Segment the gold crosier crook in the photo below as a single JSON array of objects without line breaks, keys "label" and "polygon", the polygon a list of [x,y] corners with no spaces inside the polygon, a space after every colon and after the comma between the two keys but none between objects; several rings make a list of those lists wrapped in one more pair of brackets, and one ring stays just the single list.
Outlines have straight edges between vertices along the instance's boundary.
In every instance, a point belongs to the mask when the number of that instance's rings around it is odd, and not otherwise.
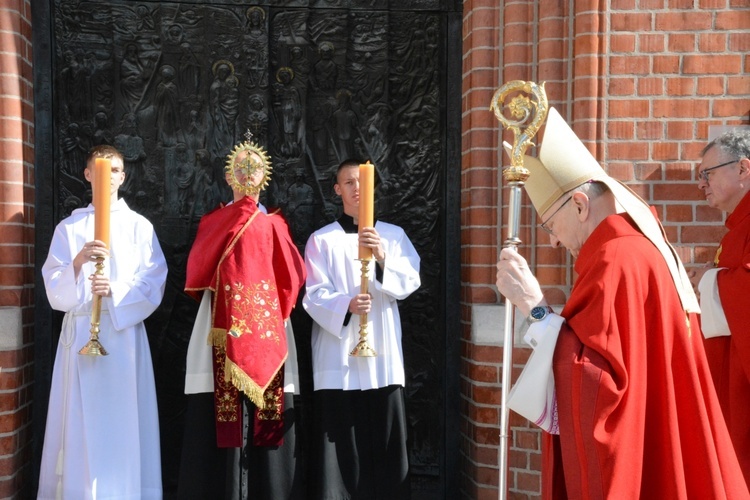
[{"label": "gold crosier crook", "polygon": [[[548,103],[543,82],[540,86],[535,83],[516,80],[507,83],[496,91],[491,101],[490,109],[505,128],[513,131],[514,139],[513,146],[510,153],[511,165],[503,169],[503,174],[510,190],[510,197],[508,207],[508,215],[507,238],[504,242],[504,247],[516,250],[521,241],[519,237],[521,190],[530,173],[524,166],[523,158],[526,151],[533,144],[532,140],[545,120],[548,112]],[[508,453],[509,435],[509,417],[508,398],[511,379],[512,356],[514,333],[514,306],[506,297],[503,349],[499,457],[499,498],[504,500],[507,496]],[[506,106],[504,102],[509,95],[523,93],[533,96],[515,95],[507,106],[514,120],[508,120],[504,114]]]}]

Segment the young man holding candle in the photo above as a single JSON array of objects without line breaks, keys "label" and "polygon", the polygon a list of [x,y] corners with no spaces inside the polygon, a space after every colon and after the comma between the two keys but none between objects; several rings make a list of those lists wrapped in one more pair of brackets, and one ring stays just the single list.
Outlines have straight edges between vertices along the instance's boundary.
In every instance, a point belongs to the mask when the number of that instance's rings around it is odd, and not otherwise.
[{"label": "young man holding candle", "polygon": [[[346,159],[338,168],[334,190],[342,199],[344,213],[339,219],[312,234],[307,243],[305,253],[307,272],[306,294],[302,304],[314,321],[312,333],[312,364],[314,380],[313,411],[313,462],[319,469],[310,476],[317,478],[313,498],[378,498],[401,499],[410,497],[408,454],[406,446],[406,422],[403,393],[405,380],[398,301],[406,298],[420,286],[420,257],[401,227],[379,221],[367,227],[358,228],[359,218],[371,218],[372,209],[359,204],[373,204],[373,184],[369,183],[368,193],[361,192],[361,177],[372,165]],[[377,354],[371,357],[350,355],[359,341],[360,317],[367,314],[367,342]],[[366,257],[370,250],[373,258],[368,267],[368,293],[361,293],[361,264],[358,258]]]},{"label": "young man holding candle", "polygon": [[[93,498],[160,499],[162,494],[158,415],[152,363],[144,321],[161,303],[167,274],[166,262],[150,222],[130,209],[116,194],[125,179],[122,156],[113,146],[96,146],[89,154],[84,174],[91,183],[95,200],[112,200],[107,208],[91,205],[76,210],[56,227],[42,272],[48,298],[53,309],[65,311],[53,372],[47,423],[42,455],[38,495],[40,499],[67,498],[86,499]],[[102,298],[98,340],[107,352],[105,356],[81,355],[78,351],[90,340],[92,325],[92,306],[94,294]],[[95,263],[103,257],[103,275],[95,275]],[[102,158],[110,161],[111,173],[107,176],[106,162],[95,163]]]}]

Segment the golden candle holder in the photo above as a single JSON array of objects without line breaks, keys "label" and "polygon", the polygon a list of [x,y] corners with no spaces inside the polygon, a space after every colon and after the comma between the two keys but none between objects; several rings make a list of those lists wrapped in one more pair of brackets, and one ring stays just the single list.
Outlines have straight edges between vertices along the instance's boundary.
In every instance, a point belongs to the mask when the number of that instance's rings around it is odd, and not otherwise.
[{"label": "golden candle holder", "polygon": [[[101,356],[105,356],[109,354],[99,341],[98,337],[100,330],[101,304],[101,295],[93,294],[91,322],[90,338],[86,344],[78,351],[78,355]],[[96,270],[94,274],[100,276],[104,274],[104,257],[97,257]]]},{"label": "golden candle holder", "polygon": [[[367,332],[368,320],[368,313],[360,315],[359,340],[355,348],[351,351],[350,356],[357,357],[376,357],[377,353],[372,347],[367,340],[368,330]],[[366,294],[368,293],[369,276],[369,265],[372,259],[358,259],[361,263],[361,293]]]}]

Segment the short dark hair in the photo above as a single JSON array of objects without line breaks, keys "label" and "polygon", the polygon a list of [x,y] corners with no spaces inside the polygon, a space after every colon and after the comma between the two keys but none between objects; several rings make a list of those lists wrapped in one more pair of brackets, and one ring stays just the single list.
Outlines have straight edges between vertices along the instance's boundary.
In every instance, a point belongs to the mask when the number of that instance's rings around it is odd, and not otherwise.
[{"label": "short dark hair", "polygon": [[363,163],[361,160],[354,158],[348,158],[341,162],[338,167],[336,173],[336,181],[338,184],[338,176],[341,171],[346,168],[358,167],[359,165]]}]

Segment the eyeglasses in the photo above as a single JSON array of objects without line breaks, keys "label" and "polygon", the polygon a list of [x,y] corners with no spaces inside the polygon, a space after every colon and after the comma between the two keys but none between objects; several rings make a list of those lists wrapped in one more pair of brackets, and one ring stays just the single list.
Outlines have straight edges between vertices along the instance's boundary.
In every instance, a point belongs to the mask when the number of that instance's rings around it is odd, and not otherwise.
[{"label": "eyeglasses", "polygon": [[553,232],[547,225],[558,212],[572,199],[572,195],[555,210],[547,219],[547,220],[539,224],[539,227],[549,234],[554,236]]},{"label": "eyeglasses", "polygon": [[713,167],[707,168],[698,173],[698,177],[708,184],[709,181],[709,173],[714,170],[735,163],[740,160],[732,160]]}]

